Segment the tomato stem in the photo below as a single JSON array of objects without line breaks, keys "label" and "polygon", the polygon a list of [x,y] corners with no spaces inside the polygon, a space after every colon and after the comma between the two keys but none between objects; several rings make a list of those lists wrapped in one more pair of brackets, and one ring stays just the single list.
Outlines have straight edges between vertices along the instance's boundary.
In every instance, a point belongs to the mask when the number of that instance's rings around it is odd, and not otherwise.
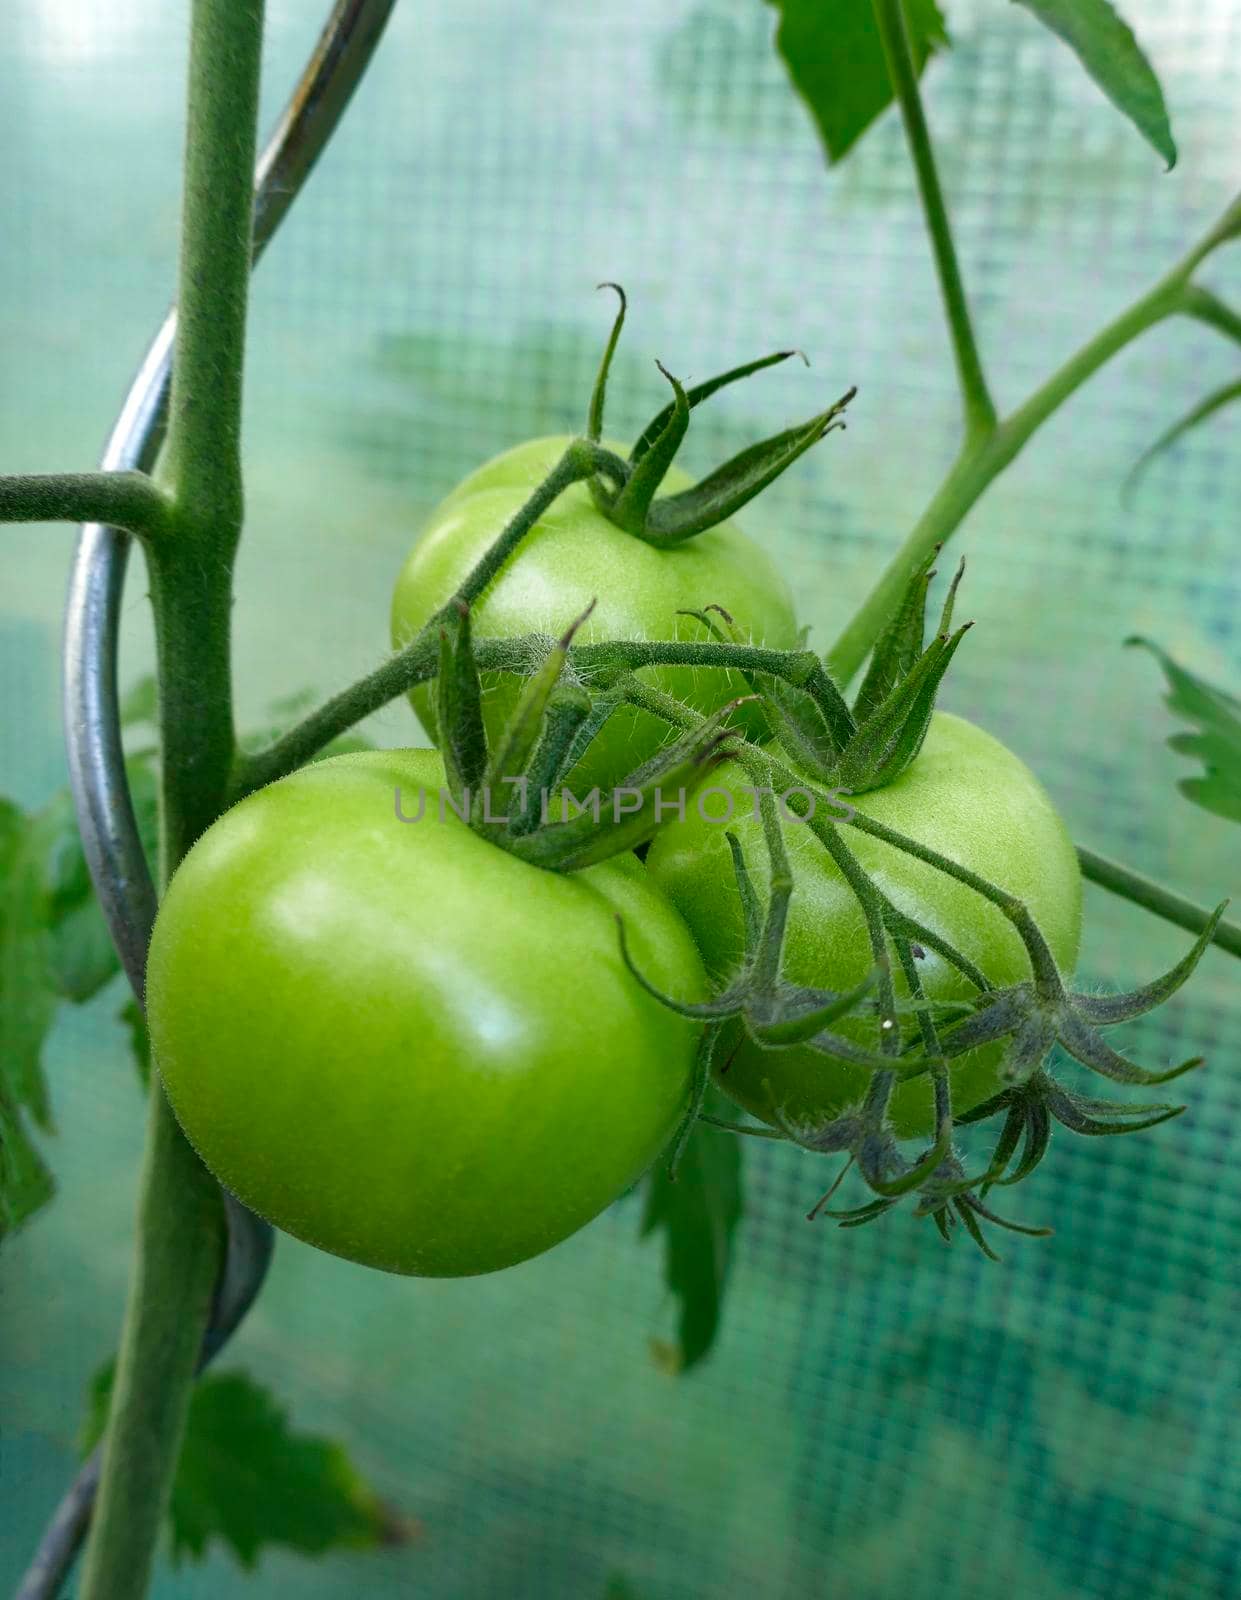
[{"label": "tomato stem", "polygon": [[97,471],[93,472],[0,476],[0,522],[97,522],[116,527],[144,540],[162,538],[169,530],[170,502],[148,475],[139,471]]},{"label": "tomato stem", "polygon": [[[162,871],[165,879],[224,805],[235,758],[230,657],[232,575],[243,512],[240,441],[245,326],[252,247],[252,195],[263,22],[263,0],[193,0],[178,318],[168,441],[159,480],[168,492],[167,537],[147,542],[157,646],[161,756]],[[102,1476],[81,1579],[81,1600],[138,1600],[146,1591],[180,1444],[194,1372],[223,1255],[225,1231],[221,1193],[182,1135],[157,1079],[153,1077],[146,1158],[141,1182],[137,1252],[103,1451]]]},{"label": "tomato stem", "polygon": [[[1187,898],[1168,890],[1129,868],[1082,846],[1077,846],[1078,854],[1083,873],[1087,880],[1189,932],[1200,935],[1210,925],[1213,914]],[[1210,942],[1232,955],[1241,957],[1241,924],[1220,919],[1216,925]]]},{"label": "tomato stem", "polygon": [[854,676],[895,611],[908,584],[935,551],[956,530],[992,482],[1010,465],[1041,426],[1114,356],[1140,336],[1174,315],[1185,315],[1220,326],[1206,293],[1190,280],[1194,271],[1212,251],[1241,232],[1241,197],[1236,198],[1222,216],[1169,272],[1065,361],[1024,402],[989,431],[967,435],[958,456],[925,511],[827,654],[827,666],[838,683],[845,684]]},{"label": "tomato stem", "polygon": [[895,97],[899,103],[931,244],[953,348],[963,408],[966,435],[969,440],[981,440],[996,428],[996,412],[983,370],[939,176],[930,132],[923,108],[917,68],[911,50],[902,0],[871,0]]}]

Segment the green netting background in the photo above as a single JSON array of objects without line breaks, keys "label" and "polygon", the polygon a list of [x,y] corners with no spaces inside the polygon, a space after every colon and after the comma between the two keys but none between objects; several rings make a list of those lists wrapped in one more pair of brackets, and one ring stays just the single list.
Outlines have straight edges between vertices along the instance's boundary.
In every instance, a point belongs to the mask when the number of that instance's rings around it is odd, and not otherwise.
[{"label": "green netting background", "polygon": [[[801,1220],[822,1179],[811,1159],[763,1145],[747,1151],[750,1201],[723,1338],[709,1366],[681,1381],[659,1371],[648,1344],[673,1328],[655,1247],[639,1244],[632,1200],[544,1259],[483,1282],[413,1283],[372,1275],[282,1240],[268,1291],[225,1361],[270,1380],[300,1423],[334,1432],[424,1535],[412,1548],[314,1563],[269,1555],[247,1594],[596,1600],[619,1572],[643,1600],[955,1594],[962,1599],[1233,1596],[1241,1587],[1238,1322],[1241,1176],[1231,1143],[1241,1104],[1239,969],[1212,952],[1190,990],[1125,1040],[1151,1062],[1205,1050],[1212,1068],[1185,1085],[1193,1115],[1134,1141],[1060,1143],[1012,1210],[1059,1227],[1053,1241],[1009,1241],[1000,1267],[901,1215],[849,1235]],[[828,641],[947,466],[957,413],[936,295],[897,125],[888,118],[832,177],[768,44],[774,14],[756,1],[407,0],[337,140],[263,265],[255,296],[248,414],[249,529],[236,614],[243,713],[305,688],[324,692],[371,665],[383,648],[388,587],[424,509],[476,460],[522,436],[576,424],[611,307],[592,288],[604,276],[625,282],[633,308],[613,395],[617,428],[636,428],[663,397],[652,357],[694,377],[789,341],[812,356],[696,413],[689,466],[814,410],[851,381],[863,386],[848,433],[814,452],[747,517],[789,568],[818,641]],[[953,668],[946,705],[982,721],[1037,766],[1078,836],[1207,900],[1241,889],[1241,834],[1180,800],[1154,663],[1120,646],[1141,630],[1219,681],[1241,682],[1238,414],[1222,417],[1157,467],[1127,507],[1119,483],[1141,447],[1236,364],[1223,342],[1189,325],[1164,328],[1119,360],[1042,434],[963,530],[975,629]],[[1236,186],[1241,9],[1235,0],[1126,0],[1165,81],[1183,154],[1171,177],[1025,12],[996,0],[951,0],[956,53],[930,70],[927,87],[985,350],[1008,403],[1180,253]],[[1,460],[6,471],[88,466],[172,282],[186,6],[160,0],[10,0],[1,34]],[[126,1272],[142,1113],[116,1017],[120,987],[58,1025],[50,1050],[61,1196],[0,1261],[0,1584],[12,1583],[66,1477],[86,1377],[112,1347]],[[0,788],[36,804],[63,780],[56,663],[67,532],[6,533],[0,630]],[[1090,982],[1137,981],[1176,957],[1183,938],[1092,891],[1084,972]],[[318,24],[318,6],[272,4],[267,106],[282,100]],[[238,1569],[220,1558],[160,1575],[160,1596],[240,1592]],[[141,581],[127,599],[125,673],[150,662]],[[387,743],[412,737],[399,706],[374,722]],[[1241,296],[1236,256],[1207,276]]]}]

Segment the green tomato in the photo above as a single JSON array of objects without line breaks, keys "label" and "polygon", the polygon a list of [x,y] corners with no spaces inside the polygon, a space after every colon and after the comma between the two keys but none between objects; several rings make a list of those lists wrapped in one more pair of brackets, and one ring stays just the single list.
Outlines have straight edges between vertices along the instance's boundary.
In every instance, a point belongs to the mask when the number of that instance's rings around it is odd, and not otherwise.
[{"label": "green tomato", "polygon": [[651,971],[672,989],[702,994],[706,982],[690,934],[634,856],[624,856],[569,876],[523,864],[471,831],[437,801],[444,768],[433,751],[388,751],[346,755],[310,766],[246,799],[212,826],[177,870],[158,914],[148,964],[148,1022],[163,1084],[188,1138],[217,1178],[253,1209],[286,1231],[335,1254],[390,1271],[431,1276],[471,1275],[503,1268],[544,1251],[580,1228],[631,1185],[658,1155],[687,1107],[696,1031],[642,992],[620,960],[615,917],[620,915]]},{"label": "green tomato", "polygon": [[[676,613],[718,603],[754,642],[785,650],[798,644],[790,590],[769,557],[729,521],[676,546],[661,550],[616,527],[595,506],[585,482],[571,486],[539,520],[503,571],[475,605],[472,621],[476,637],[509,637],[535,633],[558,636],[593,599],[597,607],[578,635],[579,642],[613,639],[705,639],[703,625]],[[398,578],[392,606],[392,639],[397,648],[409,640],[446,601],[562,455],[569,438],[541,438],[509,450],[469,475],[434,511]],[[665,723],[626,707],[613,715],[573,772],[574,792],[617,784],[671,737]],[[749,690],[738,675],[683,667],[647,669],[642,676],[706,714]],[[512,712],[523,684],[513,675],[484,675],[484,714],[488,735],[494,740]],[[437,737],[430,686],[420,684],[410,694],[416,711],[433,740]],[[750,706],[740,708],[735,723],[751,735],[763,732],[762,717]],[[677,493],[693,481],[674,466],[664,480],[663,493]]]},{"label": "green tomato", "polygon": [[[1023,899],[1042,929],[1061,970],[1072,971],[1080,935],[1081,877],[1075,850],[1048,797],[1030,770],[997,740],[965,720],[938,712],[917,760],[891,785],[849,800],[856,810],[936,850]],[[958,948],[998,987],[1029,978],[1029,965],[1022,942],[1003,914],[964,885],[892,847],[841,824],[845,842],[892,902]],[[861,908],[825,850],[803,821],[783,824],[795,881],[785,943],[784,976],[791,982],[844,991],[862,981],[872,962]],[[688,923],[717,983],[736,969],[743,947],[741,908],[723,821],[706,822],[692,801],[683,822],[675,819],[654,839],[647,867]],[[739,1105],[764,1120],[820,1125],[861,1101],[869,1084],[869,1072],[803,1048],[762,1049],[746,1037],[718,1081]],[[736,833],[759,893],[766,894],[769,866],[755,799],[742,768],[729,762],[712,774],[698,800],[709,816],[723,818],[731,799]],[[956,1060],[950,1067],[954,1113],[968,1111],[999,1090],[1000,1045],[989,1045]],[[933,1128],[932,1084],[926,1075],[895,1088],[889,1118],[899,1138],[926,1137]],[[917,963],[926,994],[934,1000],[964,999],[977,991],[930,949]],[[857,1040],[865,1037],[864,1025],[850,1017],[834,1029]],[[719,1058],[727,1061],[731,1040],[720,1046]]]}]

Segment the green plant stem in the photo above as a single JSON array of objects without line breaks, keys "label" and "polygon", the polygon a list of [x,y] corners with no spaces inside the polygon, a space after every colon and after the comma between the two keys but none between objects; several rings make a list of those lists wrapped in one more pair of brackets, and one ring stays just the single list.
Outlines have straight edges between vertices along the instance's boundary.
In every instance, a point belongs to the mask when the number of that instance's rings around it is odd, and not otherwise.
[{"label": "green plant stem", "polygon": [[[375,671],[324,703],[266,748],[240,758],[229,798],[233,801],[297,769],[357,723],[437,672],[439,657],[438,627],[432,622],[403,649]],[[800,682],[799,666],[806,654],[716,641],[653,641],[619,640],[572,646],[567,652],[568,669],[583,681],[610,682],[619,674],[654,666],[696,666],[722,670],[761,672]],[[473,641],[474,654],[479,671],[525,674],[547,653],[548,639],[534,635]]]},{"label": "green plant stem", "polygon": [[953,347],[968,440],[983,439],[996,425],[996,411],[984,375],[941,186],[930,133],[922,105],[918,76],[909,41],[902,0],[871,0],[893,88],[902,115],[930,239]]},{"label": "green plant stem", "polygon": [[[410,645],[376,671],[324,704],[263,750],[249,757],[239,766],[235,799],[296,769],[361,720],[437,672],[438,638],[425,629]],[[608,681],[620,672],[655,666],[699,666],[714,670],[756,671],[795,681],[800,653],[713,641],[647,641],[617,640],[572,646],[567,653],[570,670],[588,683],[601,670]],[[1200,933],[1210,919],[1211,912],[1084,848],[1077,847],[1084,876],[1192,933]],[[547,640],[534,636],[474,640],[473,648],[480,671],[530,672],[546,648]],[[685,732],[704,720],[671,698],[640,685],[645,709]],[[1221,921],[1211,942],[1230,953],[1241,957],[1241,925]],[[792,780],[793,775],[772,760],[769,751],[756,751],[771,769]],[[917,938],[937,943],[930,931],[911,925]],[[982,989],[987,985],[979,973],[974,979]]]},{"label": "green plant stem", "polygon": [[166,445],[160,472],[172,482],[179,509],[204,525],[214,525],[217,543],[239,533],[243,511],[240,457],[242,390],[253,220],[253,180],[263,0],[194,0],[192,11],[182,229],[177,306],[178,323]]},{"label": "green plant stem", "polygon": [[[1045,952],[1045,943],[1025,908],[1004,890],[940,853],[884,825],[855,808],[853,817],[832,822],[832,828],[854,827],[962,882],[1012,919],[1032,955],[1031,943]],[[1088,878],[1192,933],[1202,933],[1212,913],[1125,868],[1078,846],[1083,872]],[[703,719],[688,706],[657,689],[636,682],[632,687],[632,701],[683,733],[701,724]],[[770,782],[798,788],[814,797],[814,803],[833,813],[833,799],[772,756],[771,749],[746,746],[747,763],[765,766]],[[1241,927],[1221,920],[1210,942],[1230,953],[1241,957]],[[820,820],[817,811],[812,827]]]},{"label": "green plant stem", "polygon": [[[162,867],[165,878],[223,806],[235,758],[230,665],[232,568],[240,535],[243,504],[239,441],[263,8],[260,0],[193,0],[178,319],[168,442],[160,476],[172,499],[170,536],[147,547],[157,648],[162,769]],[[194,1370],[225,1248],[220,1193],[182,1135],[155,1079],[141,1192],[136,1264],[122,1335],[103,1458],[101,1483],[83,1568],[80,1600],[137,1600],[145,1593],[181,1438]]]},{"label": "green plant stem", "polygon": [[[439,664],[441,620],[446,607],[432,617],[396,656],[365,678],[331,699],[263,752],[235,757],[228,797],[230,803],[302,766],[337,736],[419,682],[434,676]],[[610,452],[592,441],[575,440],[460,585],[448,606],[470,606],[481,595],[541,516],[570,485],[622,466]],[[525,665],[538,648],[536,640],[518,665]]]},{"label": "green plant stem", "polygon": [[992,482],[1007,468],[1046,420],[1119,351],[1173,314],[1200,315],[1197,291],[1187,277],[1201,255],[1197,250],[1079,349],[1024,402],[987,435],[967,442],[929,505],[827,655],[828,668],[839,684],[846,684],[858,670],[892,612],[911,577],[952,534]]},{"label": "green plant stem", "polygon": [[576,439],[571,443],[558,463],[510,521],[494,543],[467,576],[453,598],[454,603],[472,605],[498,573],[540,517],[568,487],[591,477],[601,470],[610,472],[623,471],[624,467],[610,451],[588,440]]},{"label": "green plant stem", "polygon": [[[1200,934],[1209,922],[1210,913],[1185,897],[1168,890],[1138,873],[1083,846],[1078,846],[1077,850],[1083,874],[1087,880],[1193,934]],[[1211,942],[1232,955],[1241,957],[1241,924],[1221,920],[1215,931]]]},{"label": "green plant stem", "polygon": [[136,1267],[131,1278],[101,1479],[79,1590],[82,1600],[138,1600],[147,1589],[201,1342],[224,1249],[225,1221],[219,1189],[186,1142],[156,1081],[151,1084],[146,1150],[141,1178]]},{"label": "green plant stem", "polygon": [[143,539],[157,538],[168,531],[170,507],[168,499],[148,475],[137,471],[99,472],[0,476],[0,523],[71,522],[95,522],[117,527]]}]

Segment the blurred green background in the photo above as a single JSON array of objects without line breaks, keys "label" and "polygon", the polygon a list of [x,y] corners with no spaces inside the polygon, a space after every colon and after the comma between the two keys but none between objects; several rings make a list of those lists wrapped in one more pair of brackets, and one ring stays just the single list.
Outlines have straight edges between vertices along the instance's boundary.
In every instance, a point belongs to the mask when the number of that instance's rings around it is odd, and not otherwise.
[{"label": "blurred green background", "polygon": [[[825,1175],[810,1158],[762,1144],[747,1149],[750,1202],[720,1345],[708,1365],[680,1381],[660,1371],[649,1346],[674,1326],[656,1245],[639,1245],[632,1199],[547,1257],[485,1281],[421,1283],[376,1276],[281,1239],[269,1288],[225,1360],[270,1382],[301,1425],[334,1432],[422,1536],[404,1549],[311,1562],[269,1555],[248,1586],[226,1557],[161,1574],[156,1593],[596,1600],[619,1572],[642,1600],[805,1597],[1234,1596],[1241,1588],[1241,1458],[1238,1454],[1241,1170],[1229,1143],[1241,1114],[1241,973],[1213,951],[1188,991],[1123,1041],[1151,1063],[1204,1050],[1212,1066],[1184,1085],[1192,1115],[1134,1140],[1061,1142],[1008,1209],[1058,1228],[1052,1241],[1005,1239],[999,1267],[899,1212],[878,1227],[845,1234],[801,1219]],[[825,646],[936,485],[954,450],[957,408],[945,338],[899,126],[889,115],[831,177],[769,42],[775,15],[758,1],[406,0],[344,126],[265,261],[256,284],[248,390],[248,528],[235,615],[241,713],[253,722],[281,695],[338,687],[382,656],[390,585],[424,511],[470,465],[523,436],[577,425],[611,310],[594,283],[622,280],[633,308],[611,393],[613,432],[635,430],[664,398],[653,357],[694,378],[788,342],[810,354],[697,412],[685,463],[697,471],[859,383],[848,432],[809,455],[743,519],[785,564]],[[1224,414],[1155,468],[1128,506],[1120,482],[1141,448],[1236,365],[1223,341],[1188,324],[1163,327],[1120,359],[1045,430],[962,530],[974,631],[955,661],[944,704],[984,723],[1036,766],[1079,838],[1208,901],[1241,891],[1241,833],[1181,800],[1155,663],[1120,646],[1140,630],[1216,681],[1241,686],[1241,413]],[[1171,176],[1028,14],[996,0],[949,0],[955,51],[930,67],[926,87],[984,347],[1000,399],[1009,405],[1179,254],[1236,189],[1241,7],[1232,0],[1126,0],[1164,82],[1183,158]],[[186,6],[181,0],[10,0],[1,37],[1,464],[7,472],[89,467],[173,281]],[[69,1473],[86,1377],[113,1348],[129,1256],[142,1109],[119,1025],[120,985],[59,1023],[48,1054],[59,1132],[48,1151],[61,1194],[0,1259],[0,1587],[11,1587]],[[6,530],[0,608],[0,790],[34,806],[64,781],[57,639],[71,530]],[[1083,971],[1089,983],[1133,983],[1174,960],[1186,939],[1092,890]],[[273,0],[265,85],[269,115],[284,98],[319,24],[318,7]],[[137,571],[126,598],[124,677],[149,667],[148,613]],[[1238,301],[1241,267],[1235,247],[1205,277]],[[417,736],[399,704],[370,730],[393,745]]]}]

